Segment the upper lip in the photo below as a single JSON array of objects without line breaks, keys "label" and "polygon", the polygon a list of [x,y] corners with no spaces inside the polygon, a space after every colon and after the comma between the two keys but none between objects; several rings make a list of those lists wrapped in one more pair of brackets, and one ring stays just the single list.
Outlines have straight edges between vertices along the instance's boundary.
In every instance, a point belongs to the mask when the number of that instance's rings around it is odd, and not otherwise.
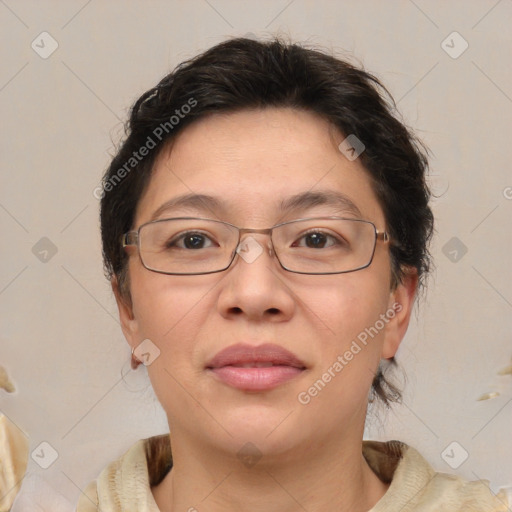
[{"label": "upper lip", "polygon": [[274,365],[290,366],[302,369],[306,366],[296,355],[280,346],[275,344],[268,343],[256,346],[241,343],[227,347],[219,352],[207,363],[206,367],[210,369],[218,368],[226,366],[245,365],[252,363],[270,363]]}]

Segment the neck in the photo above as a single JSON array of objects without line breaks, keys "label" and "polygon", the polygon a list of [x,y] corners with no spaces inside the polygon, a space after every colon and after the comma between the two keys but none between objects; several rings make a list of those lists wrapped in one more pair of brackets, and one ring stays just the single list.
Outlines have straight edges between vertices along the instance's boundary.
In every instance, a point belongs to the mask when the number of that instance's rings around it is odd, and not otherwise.
[{"label": "neck", "polygon": [[306,510],[310,512],[365,512],[371,509],[389,488],[370,469],[362,455],[362,441],[347,440],[320,444],[294,448],[292,452],[275,456],[266,453],[253,465],[249,461],[245,466],[236,454],[219,453],[215,448],[201,447],[186,436],[173,431],[173,468],[159,485],[151,489],[161,512],[191,511],[226,512],[243,510],[247,512],[297,512]]}]

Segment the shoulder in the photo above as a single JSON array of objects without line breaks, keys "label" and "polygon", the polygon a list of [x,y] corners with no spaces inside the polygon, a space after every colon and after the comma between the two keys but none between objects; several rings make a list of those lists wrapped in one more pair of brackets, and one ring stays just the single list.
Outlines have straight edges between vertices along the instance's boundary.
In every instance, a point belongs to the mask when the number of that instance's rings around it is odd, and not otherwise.
[{"label": "shoulder", "polygon": [[[111,463],[103,470],[95,481],[90,483],[82,495],[78,503],[77,512],[91,512],[99,510],[106,512],[122,510],[136,510],[140,512],[159,512],[151,491],[151,486],[156,484],[172,466],[172,459],[170,455],[170,443],[168,434],[141,440],[135,443],[123,456]],[[161,474],[156,474],[157,470]]]},{"label": "shoulder", "polygon": [[[417,450],[399,441],[380,442],[376,441],[363,441],[363,454],[369,465],[379,478],[390,485],[386,493],[370,512],[390,512],[398,509],[402,512],[410,512],[420,509],[425,512],[508,512],[508,497],[504,490],[497,495],[493,494],[487,480],[468,481],[456,476],[435,471]],[[99,510],[106,512],[133,509],[142,512],[158,512],[150,487],[158,484],[172,466],[170,436],[164,435],[138,441],[121,457],[107,466],[96,480],[87,487],[78,504],[77,512],[91,512]]]},{"label": "shoulder", "polygon": [[490,488],[487,480],[468,481],[457,476],[435,471],[426,460],[416,449],[399,441],[380,442],[374,441],[363,441],[363,453],[369,465],[383,481],[390,483],[388,491],[370,512],[385,512],[399,509],[403,512],[418,510],[442,512],[484,512],[503,512],[508,511],[508,498],[504,489],[496,496]]}]

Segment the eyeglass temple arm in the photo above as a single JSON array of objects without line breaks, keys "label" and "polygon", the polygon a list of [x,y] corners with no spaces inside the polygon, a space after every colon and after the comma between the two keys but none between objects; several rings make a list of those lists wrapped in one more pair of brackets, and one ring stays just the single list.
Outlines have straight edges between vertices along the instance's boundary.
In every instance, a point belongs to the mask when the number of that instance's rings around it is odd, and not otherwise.
[{"label": "eyeglass temple arm", "polygon": [[393,246],[397,248],[404,248],[404,246],[399,242],[395,239],[390,236],[388,232],[384,231],[377,231],[376,234],[377,240],[380,240]]},{"label": "eyeglass temple arm", "polygon": [[384,231],[376,231],[376,234],[377,240],[380,240],[384,242],[389,242],[391,241],[390,237],[388,233]]},{"label": "eyeglass temple arm", "polygon": [[123,248],[129,246],[134,246],[138,245],[138,232],[136,231],[131,231],[122,235],[121,239],[121,243]]}]

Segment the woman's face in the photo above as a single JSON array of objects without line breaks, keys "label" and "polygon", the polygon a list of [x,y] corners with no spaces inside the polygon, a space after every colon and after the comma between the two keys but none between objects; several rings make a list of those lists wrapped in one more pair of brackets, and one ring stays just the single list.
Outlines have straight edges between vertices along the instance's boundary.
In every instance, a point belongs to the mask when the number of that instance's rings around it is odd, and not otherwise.
[{"label": "woman's face", "polygon": [[[132,247],[129,268],[132,309],[119,302],[123,329],[132,348],[148,338],[161,352],[147,367],[154,390],[166,412],[173,437],[187,435],[188,439],[235,453],[250,441],[262,453],[281,455],[294,448],[311,449],[316,442],[324,443],[326,438],[362,436],[368,393],[380,359],[393,356],[406,330],[416,283],[414,276],[392,291],[389,250],[386,244],[378,241],[372,264],[363,270],[336,275],[303,275],[285,271],[268,249],[268,234],[247,235],[264,249],[255,259],[237,256],[229,270],[207,275],[181,276],[155,273],[144,268]],[[267,228],[284,221],[307,217],[338,216],[357,218],[345,203],[307,205],[282,212],[281,203],[298,194],[335,192],[344,195],[360,212],[360,218],[374,222],[378,230],[386,230],[385,217],[370,184],[370,178],[358,159],[351,161],[336,147],[345,138],[319,117],[311,113],[289,109],[268,109],[209,116],[186,128],[175,141],[171,151],[164,151],[158,159],[149,185],[140,201],[136,213],[135,228],[150,220],[163,204],[180,195],[201,194],[216,197],[220,207],[192,205],[162,211],[157,218],[188,216],[218,219],[245,228]],[[302,364],[281,365],[281,370],[262,368],[244,360],[246,368],[235,369],[224,360],[220,369],[211,367],[212,360],[221,350],[240,344],[249,348],[271,343],[292,353]],[[242,384],[258,371],[263,375],[261,387]]]}]

